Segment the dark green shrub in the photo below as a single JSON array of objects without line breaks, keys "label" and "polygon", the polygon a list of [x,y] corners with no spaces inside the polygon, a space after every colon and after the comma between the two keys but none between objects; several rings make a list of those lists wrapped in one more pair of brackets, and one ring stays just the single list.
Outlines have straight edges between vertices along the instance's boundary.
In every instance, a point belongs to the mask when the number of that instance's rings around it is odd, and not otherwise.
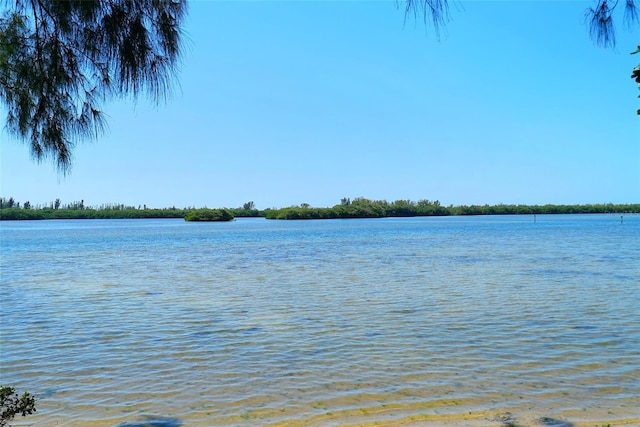
[{"label": "dark green shrub", "polygon": [[36,412],[35,403],[35,399],[33,396],[26,392],[22,395],[18,395],[13,387],[0,386],[0,427],[8,426],[10,421],[18,414],[25,416]]}]

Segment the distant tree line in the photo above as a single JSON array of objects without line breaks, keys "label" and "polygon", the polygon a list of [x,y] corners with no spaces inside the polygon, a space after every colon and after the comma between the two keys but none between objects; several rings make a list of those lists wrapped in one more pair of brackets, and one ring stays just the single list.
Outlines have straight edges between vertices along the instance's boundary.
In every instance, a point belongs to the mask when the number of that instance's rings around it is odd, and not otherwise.
[{"label": "distant tree line", "polygon": [[477,215],[549,214],[564,214],[640,212],[640,204],[598,204],[576,205],[508,205],[504,204],[496,205],[478,205],[442,206],[438,200],[432,201],[424,199],[416,202],[409,200],[397,200],[391,203],[384,200],[371,200],[363,198],[353,199],[343,198],[340,204],[327,208],[320,208],[310,207],[308,204],[266,211],[266,219],[320,219],[353,218],[413,217],[420,216]]},{"label": "distant tree line", "polygon": [[542,205],[479,205],[448,207],[452,215],[502,215],[525,214],[579,214],[602,213],[640,213],[640,204],[610,204],[561,205],[548,204]]},{"label": "distant tree line", "polygon": [[164,208],[166,209],[149,209],[145,210],[131,209],[99,209],[89,208],[80,210],[72,209],[60,209],[56,210],[49,208],[34,209],[16,208],[2,208],[0,211],[0,220],[27,220],[50,219],[122,219],[145,218],[184,218],[187,211],[180,209]]},{"label": "distant tree line", "polygon": [[[208,209],[191,207],[149,208],[145,205],[129,206],[122,204],[105,204],[93,207],[85,206],[84,200],[64,204],[58,199],[48,204],[34,206],[28,201],[21,204],[12,198],[0,197],[0,220],[76,219],[122,219],[145,218],[185,218],[189,213],[195,212],[191,218],[203,218],[212,215],[229,220],[240,217],[265,217],[269,219],[322,219],[355,218],[409,217],[422,216],[545,214],[568,214],[640,212],[640,204],[627,204],[545,205],[465,205],[444,207],[438,200],[423,199],[416,202],[403,199],[390,202],[383,200],[372,200],[360,197],[355,199],[343,198],[340,203],[332,207],[312,207],[306,203],[286,208],[258,210],[252,201],[235,208]],[[216,215],[206,211],[219,211]]]},{"label": "distant tree line", "polygon": [[[200,211],[207,208],[186,207],[182,208],[171,207],[167,208],[148,208],[146,204],[135,206],[120,204],[104,204],[96,206],[86,206],[83,200],[63,204],[59,198],[47,204],[38,204],[34,205],[27,201],[21,204],[12,197],[8,198],[0,197],[0,220],[28,220],[51,219],[123,219],[146,218],[185,218],[189,212]],[[236,217],[265,217],[265,211],[257,210],[253,201],[252,201],[243,204],[243,207],[223,209],[230,214],[232,219]],[[226,214],[221,216],[226,218]]]},{"label": "distant tree line", "polygon": [[255,203],[252,201],[244,203],[241,207],[228,209],[234,217],[263,217],[266,215],[264,210],[259,210],[255,207]]}]

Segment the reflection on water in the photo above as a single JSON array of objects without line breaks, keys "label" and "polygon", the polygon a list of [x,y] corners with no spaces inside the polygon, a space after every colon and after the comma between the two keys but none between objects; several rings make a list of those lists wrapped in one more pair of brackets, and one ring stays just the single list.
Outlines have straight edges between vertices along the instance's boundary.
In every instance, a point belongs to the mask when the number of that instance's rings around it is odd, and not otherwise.
[{"label": "reflection on water", "polygon": [[603,421],[618,425],[640,425],[640,310],[640,217],[629,216],[622,225],[612,216],[538,216],[535,224],[530,217],[433,218],[287,222],[245,219],[225,224],[193,224],[178,220],[95,220],[1,223],[2,382],[37,395],[38,412],[15,425],[154,427],[231,425],[343,425],[347,424],[491,426],[591,426]]}]

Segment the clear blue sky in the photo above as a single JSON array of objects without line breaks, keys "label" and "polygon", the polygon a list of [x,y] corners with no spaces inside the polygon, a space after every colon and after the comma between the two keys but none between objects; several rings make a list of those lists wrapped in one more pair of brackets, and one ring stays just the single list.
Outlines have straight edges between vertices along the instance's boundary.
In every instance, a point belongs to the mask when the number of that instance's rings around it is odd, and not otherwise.
[{"label": "clear blue sky", "polygon": [[405,20],[393,1],[227,1],[192,1],[185,29],[189,39],[178,84],[168,104],[155,107],[145,100],[109,102],[103,106],[109,117],[109,132],[97,141],[77,145],[71,175],[59,176],[51,162],[33,163],[26,146],[10,139],[6,131],[1,132],[1,196],[45,204],[59,197],[64,203],[83,199],[87,205],[118,203],[153,207],[184,206],[235,207],[252,200],[258,208],[291,206],[305,202],[315,206],[333,206],[342,198],[437,200],[444,204],[640,203],[640,119],[634,114],[640,106],[637,87],[629,75],[640,58],[629,54],[640,42],[640,28],[626,32],[621,19],[617,21],[618,41],[616,50],[597,49],[590,40],[583,15],[590,1],[536,1],[464,2],[451,9],[451,20],[439,41],[423,21]]}]

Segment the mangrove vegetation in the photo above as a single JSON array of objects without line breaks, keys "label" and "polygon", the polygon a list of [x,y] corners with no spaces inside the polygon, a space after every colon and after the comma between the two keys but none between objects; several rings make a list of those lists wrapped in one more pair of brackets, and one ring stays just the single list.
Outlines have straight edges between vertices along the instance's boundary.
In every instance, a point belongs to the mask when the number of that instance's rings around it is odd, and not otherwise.
[{"label": "mangrove vegetation", "polygon": [[184,217],[185,221],[200,222],[230,221],[234,219],[234,217],[229,210],[225,209],[214,209],[202,208],[204,209],[199,209],[188,212]]},{"label": "mangrove vegetation", "polygon": [[431,216],[474,215],[559,214],[620,213],[640,213],[640,203],[630,204],[612,204],[556,205],[552,204],[538,205],[516,205],[512,204],[443,206],[439,201],[423,199],[416,202],[409,200],[398,200],[391,202],[384,200],[372,200],[360,197],[354,199],[344,198],[333,207],[313,207],[306,203],[295,206],[260,210],[256,208],[254,202],[248,202],[237,208],[206,208],[184,207],[150,208],[145,205],[131,206],[120,204],[112,204],[96,206],[86,206],[83,200],[65,204],[58,199],[45,205],[34,205],[27,201],[22,204],[12,198],[6,199],[0,196],[0,220],[85,219],[183,218],[188,221],[229,221],[239,217],[263,217],[269,219],[333,219]]},{"label": "mangrove vegetation", "polygon": [[345,218],[373,218],[396,217],[437,216],[462,215],[504,215],[527,214],[567,214],[600,213],[640,212],[640,204],[598,204],[576,205],[504,205],[480,205],[442,206],[439,201],[420,200],[416,202],[409,200],[397,200],[393,202],[388,202],[384,200],[371,200],[363,198],[357,198],[352,201],[346,198],[339,204],[329,208],[317,208],[311,207],[306,204],[290,207],[266,211],[265,215],[267,219],[322,219]]}]

